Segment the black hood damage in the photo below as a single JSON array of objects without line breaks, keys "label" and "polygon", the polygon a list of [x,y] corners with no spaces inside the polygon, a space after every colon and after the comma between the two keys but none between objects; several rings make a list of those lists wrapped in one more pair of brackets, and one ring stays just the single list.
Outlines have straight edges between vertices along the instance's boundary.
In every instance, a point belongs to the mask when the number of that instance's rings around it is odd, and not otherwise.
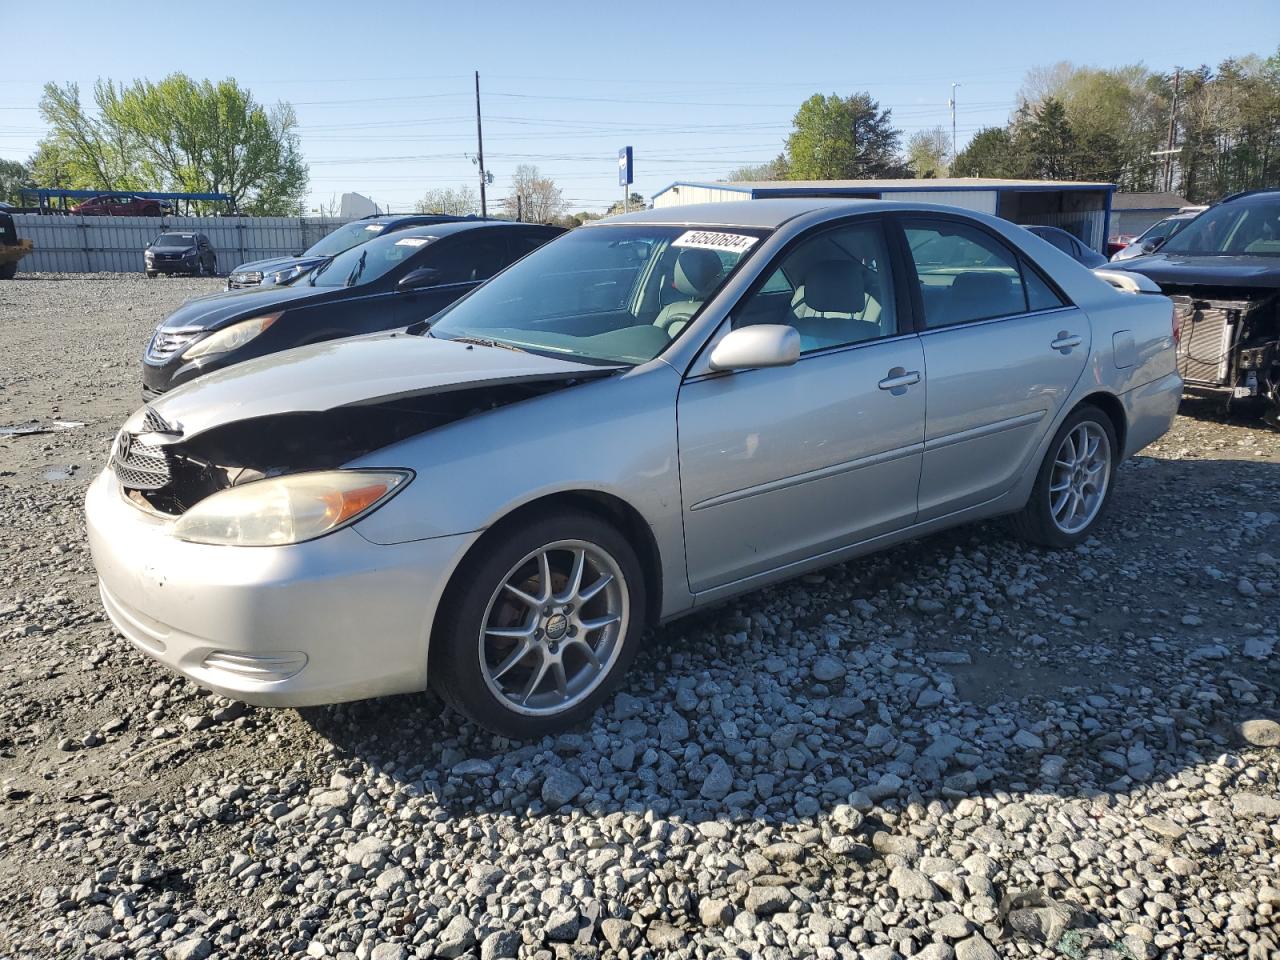
[{"label": "black hood damage", "polygon": [[139,433],[122,432],[112,453],[111,465],[130,499],[140,506],[171,516],[180,515],[203,499],[223,489],[272,476],[336,468],[365,455],[407,439],[468,418],[613,374],[614,369],[483,383],[465,383],[452,388],[346,405],[327,410],[278,412],[215,425],[189,438],[170,426],[156,413],[147,409]]}]

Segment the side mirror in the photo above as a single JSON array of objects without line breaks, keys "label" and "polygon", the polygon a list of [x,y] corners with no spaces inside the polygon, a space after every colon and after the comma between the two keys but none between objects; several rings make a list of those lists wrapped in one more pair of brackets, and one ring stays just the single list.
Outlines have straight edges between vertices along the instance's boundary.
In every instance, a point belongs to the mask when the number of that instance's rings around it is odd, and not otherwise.
[{"label": "side mirror", "polygon": [[1154,237],[1143,241],[1141,248],[1144,253],[1150,253],[1157,249],[1164,241],[1165,237]]},{"label": "side mirror", "polygon": [[409,289],[414,289],[432,286],[438,284],[442,273],[438,268],[428,267],[421,267],[412,270],[398,281],[397,288],[402,290]]},{"label": "side mirror", "polygon": [[796,363],[800,355],[800,337],[795,328],[787,325],[762,324],[739,328],[731,331],[714,347],[709,359],[709,368],[714,371],[723,371],[788,366]]}]

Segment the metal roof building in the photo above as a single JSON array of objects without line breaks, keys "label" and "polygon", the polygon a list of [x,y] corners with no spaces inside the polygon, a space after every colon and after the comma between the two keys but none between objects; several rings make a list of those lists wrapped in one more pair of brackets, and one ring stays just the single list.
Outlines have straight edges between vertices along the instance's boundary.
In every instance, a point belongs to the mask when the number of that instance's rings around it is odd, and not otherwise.
[{"label": "metal roof building", "polygon": [[836,197],[911,201],[947,204],[1000,217],[1024,225],[1038,224],[1056,226],[1068,231],[1095,250],[1103,251],[1108,234],[1114,184],[1104,183],[991,179],[981,178],[942,178],[934,179],[840,180],[824,181],[751,181],[717,182],[677,181],[657,192],[652,199],[655,209],[688,204],[771,197]]},{"label": "metal roof building", "polygon": [[1127,234],[1140,234],[1157,221],[1177,212],[1190,204],[1184,197],[1172,192],[1148,192],[1122,193],[1115,194],[1113,201],[1113,212],[1112,235]]}]

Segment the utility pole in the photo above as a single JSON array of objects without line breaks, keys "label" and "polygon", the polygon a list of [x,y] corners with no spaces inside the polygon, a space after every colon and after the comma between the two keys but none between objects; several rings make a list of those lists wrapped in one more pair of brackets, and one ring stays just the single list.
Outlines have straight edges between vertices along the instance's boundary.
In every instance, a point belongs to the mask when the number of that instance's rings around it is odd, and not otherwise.
[{"label": "utility pole", "polygon": [[956,136],[956,89],[962,84],[953,82],[951,85],[951,96],[948,103],[951,113],[952,139],[952,153],[951,158],[953,164],[955,159],[957,143]]},{"label": "utility pole", "polygon": [[482,219],[487,218],[486,186],[487,173],[484,162],[481,117],[479,74],[477,69],[475,76],[476,113],[477,135],[477,156],[480,179],[480,202]]},{"label": "utility pole", "polygon": [[1172,191],[1172,178],[1176,115],[1180,83],[1180,68],[1175,68],[1175,74],[1167,138],[1165,161],[1165,192]]}]

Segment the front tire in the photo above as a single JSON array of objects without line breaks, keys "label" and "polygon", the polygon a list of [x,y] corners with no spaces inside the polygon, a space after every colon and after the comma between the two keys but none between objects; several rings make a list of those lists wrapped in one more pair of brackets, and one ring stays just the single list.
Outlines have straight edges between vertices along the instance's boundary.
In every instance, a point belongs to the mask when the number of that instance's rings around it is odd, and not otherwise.
[{"label": "front tire", "polygon": [[447,594],[432,642],[429,667],[433,689],[454,708],[493,732],[516,739],[533,739],[560,731],[590,716],[624,673],[636,654],[645,624],[646,594],[643,571],[633,548],[614,526],[586,511],[572,509],[494,529],[475,554],[459,569]]},{"label": "front tire", "polygon": [[1010,519],[1013,530],[1022,539],[1053,548],[1070,548],[1085,540],[1099,521],[1110,501],[1118,450],[1115,428],[1109,416],[1096,406],[1085,405],[1072,412],[1060,426],[1049,446],[1027,505]]}]

